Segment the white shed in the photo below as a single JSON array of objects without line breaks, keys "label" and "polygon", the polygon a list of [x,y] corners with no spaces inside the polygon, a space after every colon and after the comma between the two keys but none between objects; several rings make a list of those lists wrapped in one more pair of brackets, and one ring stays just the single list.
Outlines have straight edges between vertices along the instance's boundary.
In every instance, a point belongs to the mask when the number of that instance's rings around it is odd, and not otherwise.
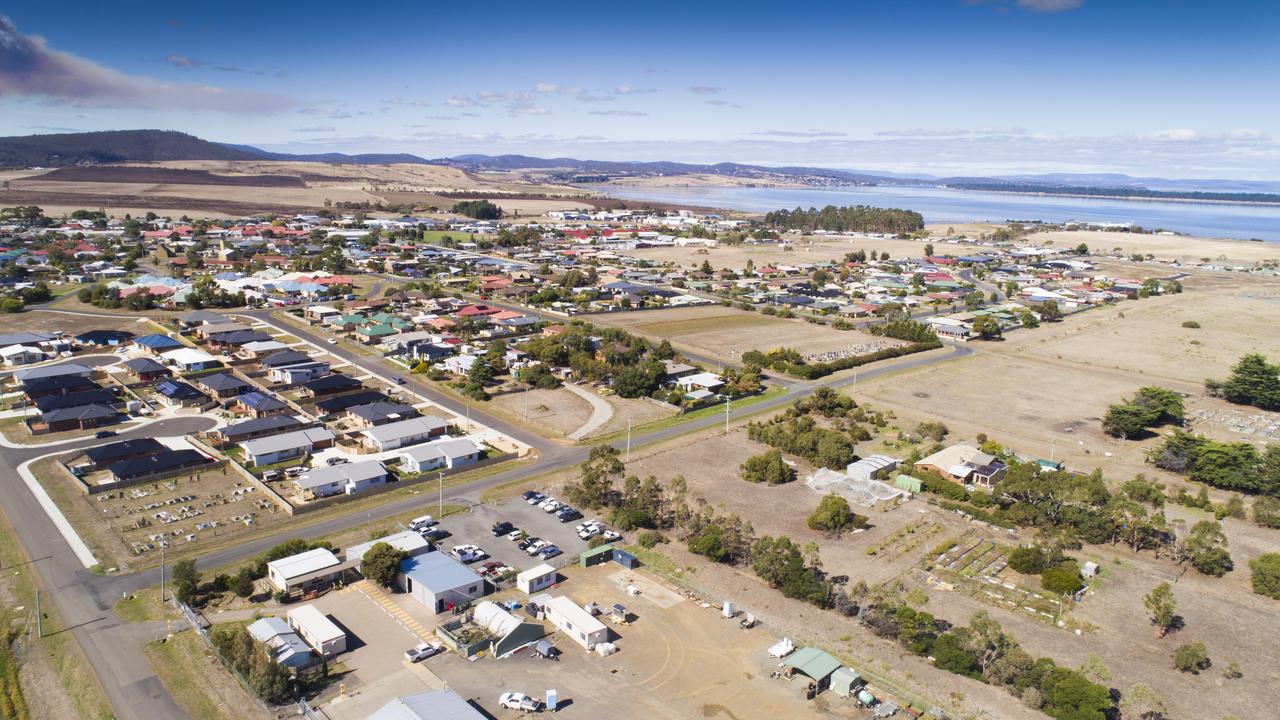
[{"label": "white shed", "polygon": [[289,610],[286,616],[289,624],[303,640],[315,650],[326,657],[331,657],[346,650],[346,633],[312,604],[307,604]]},{"label": "white shed", "polygon": [[545,618],[568,636],[588,650],[592,649],[598,644],[608,641],[609,630],[603,623],[566,596],[551,597],[545,595],[533,599],[543,610]]},{"label": "white shed", "polygon": [[545,563],[519,573],[516,577],[516,585],[519,590],[527,594],[532,594],[543,590],[555,584],[557,579],[557,572],[555,568]]}]

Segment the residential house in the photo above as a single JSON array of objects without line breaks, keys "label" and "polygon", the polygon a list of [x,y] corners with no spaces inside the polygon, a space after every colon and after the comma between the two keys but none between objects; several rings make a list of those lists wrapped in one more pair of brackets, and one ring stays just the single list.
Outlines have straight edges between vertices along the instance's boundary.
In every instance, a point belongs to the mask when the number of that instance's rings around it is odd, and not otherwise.
[{"label": "residential house", "polygon": [[206,395],[196,388],[189,384],[180,380],[172,379],[165,379],[155,384],[154,388],[161,396],[167,404],[177,407],[196,407],[204,405],[209,399]]},{"label": "residential house", "polygon": [[257,418],[286,414],[290,412],[290,407],[283,401],[268,393],[260,391],[251,391],[238,396],[233,403],[235,412]]},{"label": "residential house", "polygon": [[290,386],[302,384],[321,377],[329,375],[331,371],[330,363],[323,361],[314,361],[297,364],[271,368],[269,372],[270,379],[274,382]]},{"label": "residential house", "polygon": [[300,429],[303,423],[295,417],[287,415],[276,415],[267,417],[251,419],[217,428],[209,431],[209,437],[216,445],[238,444],[248,440],[280,434]]},{"label": "residential house", "polygon": [[351,565],[343,564],[332,551],[324,548],[317,548],[267,563],[267,580],[276,590],[288,593],[300,589],[304,591],[309,588],[329,584]]},{"label": "residential house", "polygon": [[288,623],[311,648],[324,657],[332,657],[345,651],[347,647],[347,634],[312,604],[307,604],[290,609],[286,614]]},{"label": "residential house", "polygon": [[140,438],[111,443],[86,449],[84,454],[90,471],[97,471],[119,462],[136,458],[150,456],[168,452],[171,449],[153,438]]},{"label": "residential house", "polygon": [[992,455],[982,452],[976,445],[969,443],[958,443],[922,459],[914,464],[917,471],[930,472],[957,483],[967,485],[977,485],[990,488],[1003,479],[1007,471],[1006,464]]},{"label": "residential house", "polygon": [[127,459],[111,465],[107,468],[114,482],[131,482],[157,476],[178,473],[199,468],[212,462],[209,458],[194,450],[187,449],[166,452]]},{"label": "residential house", "polygon": [[99,387],[96,383],[86,377],[71,375],[39,378],[22,382],[21,387],[22,393],[28,400],[32,400],[51,395],[62,395],[90,390]]},{"label": "residential house", "polygon": [[298,671],[314,664],[311,648],[301,638],[285,621],[275,617],[266,617],[253,622],[246,628],[253,638],[267,647],[268,653],[274,663]]},{"label": "residential house", "polygon": [[167,335],[159,333],[154,333],[139,337],[134,339],[134,344],[138,347],[154,354],[159,354],[171,350],[184,347],[183,343]]},{"label": "residential house", "polygon": [[172,373],[160,363],[150,358],[138,358],[125,361],[121,364],[136,381],[143,383],[149,383],[159,379],[169,377]]},{"label": "residential house", "polygon": [[396,402],[379,401],[377,402],[349,407],[342,411],[341,416],[350,421],[357,427],[370,428],[412,418],[417,416],[417,410],[410,405]]},{"label": "residential house", "polygon": [[223,372],[200,376],[191,382],[211,396],[220,400],[235,397],[253,386],[249,383],[229,373]]},{"label": "residential house", "polygon": [[388,474],[383,464],[375,460],[342,464],[315,470],[301,476],[294,481],[295,488],[305,497],[316,499],[342,494],[353,495],[386,482]]},{"label": "residential house", "polygon": [[304,383],[302,387],[304,394],[313,399],[325,398],[353,392],[363,389],[362,382],[346,375],[333,374]]},{"label": "residential house", "polygon": [[410,447],[399,455],[402,468],[414,473],[421,473],[443,468],[454,469],[477,463],[485,457],[485,449],[468,438],[438,440]]},{"label": "residential house", "polygon": [[0,349],[0,358],[6,366],[18,366],[32,364],[44,361],[46,357],[44,352],[36,347],[24,345],[11,345]]},{"label": "residential house", "polygon": [[203,351],[197,349],[184,347],[162,353],[161,358],[169,365],[178,368],[179,372],[187,373],[220,367],[221,363],[213,356]]},{"label": "residential house", "polygon": [[444,419],[434,416],[422,416],[378,426],[361,431],[366,445],[379,451],[393,450],[427,441],[431,438],[443,435],[449,426]]},{"label": "residential house", "polygon": [[241,445],[247,465],[253,467],[275,464],[310,454],[317,450],[332,447],[336,436],[326,428],[321,427],[293,431],[244,441]]}]

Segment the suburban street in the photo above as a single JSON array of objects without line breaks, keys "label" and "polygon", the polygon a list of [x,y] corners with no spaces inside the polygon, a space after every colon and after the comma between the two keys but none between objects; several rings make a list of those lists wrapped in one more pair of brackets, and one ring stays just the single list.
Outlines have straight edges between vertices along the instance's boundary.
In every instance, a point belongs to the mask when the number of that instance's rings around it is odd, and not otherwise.
[{"label": "suburban street", "polygon": [[[53,603],[66,626],[83,648],[119,718],[146,719],[187,717],[155,676],[141,646],[165,634],[161,624],[127,624],[118,620],[110,608],[125,594],[159,583],[159,569],[126,574],[96,574],[86,569],[16,471],[18,465],[41,456],[137,437],[174,437],[211,428],[215,422],[210,418],[195,417],[164,420],[103,440],[88,438],[45,448],[0,448],[0,472],[5,476],[4,508],[19,539],[36,565],[49,602]],[[359,355],[339,345],[327,345],[323,336],[280,320],[264,309],[233,313],[252,317],[319,347],[361,369],[391,382],[402,375],[408,387],[450,410],[516,438],[533,448],[534,458],[520,466],[448,489],[445,502],[474,503],[487,488],[576,465],[588,456],[589,446],[550,440],[477,409],[468,409],[407,372],[402,374],[380,358]],[[301,529],[286,530],[200,557],[200,566],[206,570],[243,560],[292,537],[322,537],[414,510],[430,500],[413,497],[384,504],[368,511],[330,518]],[[973,348],[959,344],[946,351],[941,350],[876,365],[827,383],[770,378],[769,382],[785,388],[785,392],[750,405],[752,415],[786,406],[823,385],[838,388],[875,377],[974,354]],[[714,414],[631,436],[633,448],[723,426],[723,415]],[[621,449],[625,439],[612,443]]]}]

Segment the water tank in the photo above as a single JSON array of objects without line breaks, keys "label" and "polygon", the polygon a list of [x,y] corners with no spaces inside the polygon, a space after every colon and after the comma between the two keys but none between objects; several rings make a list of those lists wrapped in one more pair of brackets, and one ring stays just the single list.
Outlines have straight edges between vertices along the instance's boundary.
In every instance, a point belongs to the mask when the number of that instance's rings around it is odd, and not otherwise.
[{"label": "water tank", "polygon": [[726,600],[723,605],[722,614],[724,618],[732,618],[735,614],[735,607],[732,601]]}]

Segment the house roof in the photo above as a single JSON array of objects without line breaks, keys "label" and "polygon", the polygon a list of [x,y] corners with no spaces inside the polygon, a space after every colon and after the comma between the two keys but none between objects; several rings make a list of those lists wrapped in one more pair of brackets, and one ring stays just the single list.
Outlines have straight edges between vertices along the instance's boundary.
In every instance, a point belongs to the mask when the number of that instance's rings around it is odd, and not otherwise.
[{"label": "house roof", "polygon": [[52,410],[96,404],[111,405],[119,402],[117,396],[108,390],[101,388],[93,389],[59,395],[52,395],[38,398],[34,401],[36,406],[42,413]]},{"label": "house roof", "polygon": [[70,420],[89,420],[113,417],[119,414],[114,408],[104,405],[95,404],[57,409],[42,413],[41,418],[47,423],[55,423]]},{"label": "house roof", "polygon": [[163,452],[167,447],[154,438],[140,438],[129,440],[121,441],[87,449],[84,454],[88,460],[95,464],[108,463],[115,459],[135,456],[150,452]]},{"label": "house roof", "polygon": [[361,556],[376,544],[385,543],[398,550],[409,553],[415,552],[429,547],[430,543],[417,532],[410,530],[405,530],[349,547],[345,551],[348,558]]},{"label": "house roof", "polygon": [[261,360],[261,364],[265,367],[272,368],[280,367],[313,361],[309,355],[298,351],[286,349],[272,354]]},{"label": "house roof", "polygon": [[380,392],[373,390],[360,392],[319,401],[315,404],[318,411],[322,413],[335,413],[357,405],[366,404],[388,400],[387,396]]},{"label": "house roof", "polygon": [[302,425],[301,421],[291,415],[276,415],[266,417],[247,420],[243,422],[228,425],[221,429],[221,434],[228,438],[240,435],[254,434],[276,429],[282,429]]},{"label": "house roof", "polygon": [[93,369],[78,363],[71,362],[14,372],[14,377],[20,381],[24,381],[66,375],[74,375],[87,376],[93,373]]},{"label": "house roof", "polygon": [[210,462],[208,458],[193,450],[188,449],[134,458],[111,465],[108,469],[117,478],[124,479],[161,472],[168,470],[193,466]]},{"label": "house roof", "polygon": [[302,630],[320,644],[345,637],[346,633],[342,630],[321,611],[311,604],[291,608],[287,613],[287,617],[292,625]]},{"label": "house roof", "polygon": [[215,373],[201,377],[194,381],[212,391],[221,391],[228,390],[232,391],[251,386],[250,384],[228,373]]},{"label": "house roof", "polygon": [[85,377],[77,375],[62,375],[58,376],[32,379],[22,382],[22,389],[24,393],[74,389],[89,389],[97,387],[96,383]]},{"label": "house roof", "polygon": [[368,717],[368,720],[482,720],[487,717],[454,692],[449,689],[398,697],[390,701]]},{"label": "house roof", "polygon": [[421,434],[437,432],[447,427],[446,421],[436,416],[422,416],[388,424],[361,431],[369,438],[379,443],[386,443]]},{"label": "house roof", "polygon": [[149,349],[156,350],[183,347],[182,343],[166,335],[158,333],[154,333],[135,338],[134,342],[138,345]]},{"label": "house roof", "polygon": [[434,552],[408,558],[401,562],[401,572],[411,579],[415,585],[420,585],[433,593],[438,593],[483,582],[482,578],[465,565],[443,552]]},{"label": "house roof", "polygon": [[121,363],[123,367],[135,374],[141,374],[162,371],[166,371],[166,368],[158,362],[150,358],[137,358]]},{"label": "house roof", "polygon": [[214,356],[197,349],[185,347],[162,353],[161,357],[174,363],[183,365],[199,363],[205,363],[217,360]]},{"label": "house roof", "polygon": [[316,548],[301,553],[267,563],[268,568],[274,570],[287,580],[298,577],[340,564],[339,560],[330,550],[323,548]]},{"label": "house roof", "polygon": [[340,390],[361,387],[362,383],[360,381],[345,375],[330,375],[304,383],[302,387],[308,391],[315,392],[329,390]]},{"label": "house roof", "polygon": [[263,411],[275,410],[281,408],[287,408],[286,403],[271,395],[263,392],[251,391],[240,395],[236,400],[243,406],[254,410]]},{"label": "house roof", "polygon": [[184,399],[198,397],[205,397],[203,393],[187,383],[177,380],[164,380],[156,384],[156,390],[166,397],[172,399]]},{"label": "house roof", "polygon": [[371,421],[376,421],[394,417],[409,418],[416,414],[416,410],[410,405],[399,403],[381,401],[372,403],[350,407],[346,411],[359,418]]},{"label": "house roof", "polygon": [[337,465],[316,470],[302,476],[295,480],[296,486],[301,490],[311,489],[336,483],[357,482],[372,480],[386,475],[386,470],[382,463],[376,460]]},{"label": "house roof", "polygon": [[245,441],[242,445],[246,455],[256,456],[304,447],[311,447],[320,442],[325,442],[333,440],[335,436],[332,432],[324,428],[311,428]]}]

